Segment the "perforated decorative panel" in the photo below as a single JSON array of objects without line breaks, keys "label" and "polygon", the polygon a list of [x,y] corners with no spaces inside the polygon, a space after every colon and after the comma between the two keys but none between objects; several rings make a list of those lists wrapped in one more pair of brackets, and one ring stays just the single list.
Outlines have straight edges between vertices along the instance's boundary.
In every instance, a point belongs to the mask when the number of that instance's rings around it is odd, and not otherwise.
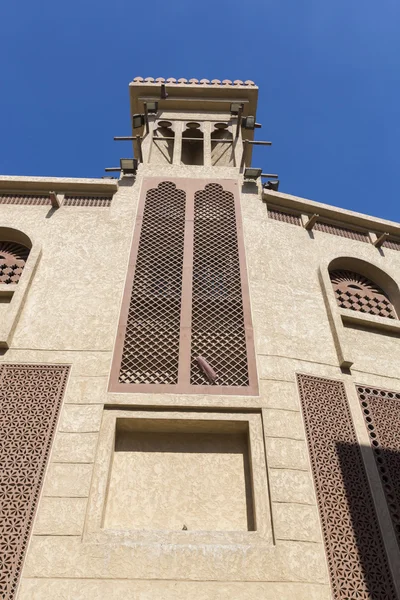
[{"label": "perforated decorative panel", "polygon": [[370,438],[372,447],[393,523],[398,542],[400,547],[400,393],[392,391],[358,385],[357,390],[366,425]]},{"label": "perforated decorative panel", "polygon": [[197,360],[198,355],[204,358],[217,375],[214,385],[245,386],[249,384],[240,269],[238,246],[234,195],[215,183],[211,183],[195,193],[194,204],[193,288],[192,293],[192,354],[191,383],[195,385],[212,385],[210,381],[199,367]]},{"label": "perforated decorative panel", "polygon": [[26,247],[18,243],[5,241],[0,241],[0,283],[7,284],[18,283],[20,278],[29,254],[29,249]]},{"label": "perforated decorative panel", "polygon": [[368,233],[356,230],[338,225],[319,221],[317,221],[314,226],[314,229],[327,233],[351,239],[368,243],[371,242],[369,238]]},{"label": "perforated decorative panel", "polygon": [[177,179],[175,183],[157,178],[148,178],[143,181],[133,243],[124,294],[110,381],[110,390],[118,392],[204,393],[249,395],[258,393],[256,366],[241,224],[237,181],[232,180],[214,181],[194,179]]},{"label": "perforated decorative panel", "polygon": [[182,280],[185,224],[185,192],[170,182],[164,182],[147,192],[139,241],[134,279],[130,297],[128,315],[119,378],[119,383],[140,384],[176,384],[178,380]]},{"label": "perforated decorative panel", "polygon": [[268,217],[272,219],[287,223],[292,224],[299,226],[301,225],[301,220],[300,215],[298,215],[273,208],[268,208]]},{"label": "perforated decorative panel", "polygon": [[396,594],[361,454],[342,382],[308,375],[298,375],[297,377],[318,504],[334,600],[348,600],[354,598],[361,600],[397,600]]},{"label": "perforated decorative panel", "polygon": [[34,516],[66,384],[69,367],[50,365],[19,365],[5,364],[0,366],[0,599],[5,600],[13,600],[15,595]]},{"label": "perforated decorative panel", "polygon": [[393,319],[397,319],[396,313],[387,295],[382,289],[369,279],[355,272],[344,270],[335,270],[330,273],[330,277],[335,294],[336,299],[339,307],[374,315]]}]

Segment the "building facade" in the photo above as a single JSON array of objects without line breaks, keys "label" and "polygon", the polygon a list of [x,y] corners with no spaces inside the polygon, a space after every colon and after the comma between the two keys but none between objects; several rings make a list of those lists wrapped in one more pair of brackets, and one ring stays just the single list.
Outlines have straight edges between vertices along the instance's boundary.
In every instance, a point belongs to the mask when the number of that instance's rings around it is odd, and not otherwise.
[{"label": "building facade", "polygon": [[260,599],[265,600],[400,599],[400,369],[400,225],[278,192],[244,169],[250,165],[258,91],[253,82],[136,79],[130,84],[131,112],[136,119],[132,137],[137,164],[124,163],[119,178],[87,179],[0,176],[0,599],[5,600],[188,600]]}]

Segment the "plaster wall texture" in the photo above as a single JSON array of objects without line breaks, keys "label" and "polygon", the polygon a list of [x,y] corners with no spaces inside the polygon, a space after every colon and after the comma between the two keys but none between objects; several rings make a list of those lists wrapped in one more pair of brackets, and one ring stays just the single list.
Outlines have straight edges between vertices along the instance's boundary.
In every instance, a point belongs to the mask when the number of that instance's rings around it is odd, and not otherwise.
[{"label": "plaster wall texture", "polygon": [[[316,231],[311,236],[304,228],[270,220],[259,190],[245,184],[241,201],[260,390],[258,397],[157,394],[119,394],[106,392],[142,177],[238,178],[236,167],[151,165],[140,166],[135,184],[127,177],[121,181],[110,208],[63,207],[53,212],[47,206],[0,206],[2,222],[21,230],[41,245],[42,253],[16,327],[10,348],[0,356],[2,362],[66,363],[72,366],[57,432],[21,580],[18,600],[101,598],[169,599],[286,598],[325,600],[330,597],[328,575],[295,378],[297,371],[345,381],[348,390],[357,382],[400,390],[400,371],[393,358],[399,346],[397,336],[347,327],[341,334],[355,361],[350,372],[342,371],[318,273],[320,266],[339,256],[351,256],[375,264],[400,283],[400,253],[390,250],[379,251],[371,245]],[[216,421],[231,411],[251,411],[261,420],[264,442],[265,501],[270,515],[270,539],[258,539],[255,531],[243,531],[243,494],[229,511],[230,527],[242,530],[239,542],[223,531],[218,543],[214,536],[196,543],[165,537],[158,543],[154,533],[142,531],[139,540],[127,534],[106,541],[87,536],[87,524],[90,519],[90,497],[97,495],[95,474],[104,415],[113,408],[124,407],[133,413],[144,407],[154,410],[215,409],[210,418]],[[173,474],[174,469],[199,469],[196,486],[188,481],[187,503],[199,484],[208,486],[199,455],[179,459],[179,453],[165,465],[163,475]],[[236,477],[243,464],[243,454],[230,454],[214,473],[219,481]],[[119,482],[134,467],[127,452],[127,465],[114,463]],[[126,504],[116,503],[112,513],[122,528],[130,513],[117,514]],[[362,435],[363,420],[355,418],[357,432]],[[192,503],[202,503],[201,493]]]}]

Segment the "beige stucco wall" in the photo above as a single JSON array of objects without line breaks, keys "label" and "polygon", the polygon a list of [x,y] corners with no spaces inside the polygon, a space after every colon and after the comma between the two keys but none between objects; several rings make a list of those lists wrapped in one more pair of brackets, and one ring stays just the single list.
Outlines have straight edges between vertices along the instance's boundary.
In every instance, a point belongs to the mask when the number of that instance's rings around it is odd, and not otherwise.
[{"label": "beige stucco wall", "polygon": [[[0,221],[21,230],[40,243],[42,252],[10,346],[0,357],[3,362],[70,363],[71,373],[21,581],[18,600],[76,600],[89,598],[119,600],[123,598],[177,600],[191,598],[210,600],[240,599],[321,600],[330,598],[327,570],[295,378],[296,371],[344,380],[350,396],[354,381],[400,390],[400,370],[393,357],[398,352],[398,338],[375,332],[345,328],[343,342],[355,360],[351,372],[341,369],[318,273],[319,267],[344,254],[372,262],[400,282],[400,253],[389,250],[379,251],[371,245],[315,231],[312,236],[303,228],[270,220],[259,190],[245,185],[241,199],[260,390],[258,397],[107,393],[107,386],[142,176],[237,178],[236,168],[141,165],[135,184],[124,177],[109,208],[62,207],[54,212],[45,206],[0,206]],[[235,411],[252,411],[261,424],[261,452],[256,451],[255,467],[264,473],[258,492],[263,488],[263,536],[244,529],[243,495],[231,506],[230,524],[236,524],[237,533],[183,538],[165,534],[159,539],[149,531],[104,538],[91,527],[92,512],[99,498],[99,463],[107,404],[132,409],[219,409],[208,417],[217,421]],[[240,451],[217,465],[228,479],[240,472]],[[360,440],[367,440],[355,398],[350,400]],[[197,470],[200,478],[208,464],[199,456],[182,467]],[[179,460],[161,466],[165,477],[181,465]],[[114,480],[122,479],[127,467],[115,462]],[[114,519],[127,500],[111,509]],[[135,519],[135,511],[125,513],[121,523],[128,517]],[[224,492],[236,493],[230,481]],[[386,522],[388,544],[391,539],[390,525]],[[209,485],[206,476],[201,485]]]}]

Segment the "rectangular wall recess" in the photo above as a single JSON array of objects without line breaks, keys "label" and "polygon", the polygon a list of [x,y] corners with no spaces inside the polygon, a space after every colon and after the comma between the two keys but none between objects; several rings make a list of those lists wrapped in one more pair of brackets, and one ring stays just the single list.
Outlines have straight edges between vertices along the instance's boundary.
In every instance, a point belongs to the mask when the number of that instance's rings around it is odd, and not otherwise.
[{"label": "rectangular wall recess", "polygon": [[250,531],[254,529],[252,487],[249,460],[248,423],[185,421],[166,420],[161,423],[155,420],[117,419],[115,443],[110,475],[104,523],[104,529],[183,531]]},{"label": "rectangular wall recess", "polygon": [[182,544],[247,544],[251,541],[271,541],[272,537],[262,417],[261,413],[218,412],[152,411],[106,409],[103,416],[88,506],[85,540],[97,543],[115,543],[119,540],[127,540],[131,543]]}]

